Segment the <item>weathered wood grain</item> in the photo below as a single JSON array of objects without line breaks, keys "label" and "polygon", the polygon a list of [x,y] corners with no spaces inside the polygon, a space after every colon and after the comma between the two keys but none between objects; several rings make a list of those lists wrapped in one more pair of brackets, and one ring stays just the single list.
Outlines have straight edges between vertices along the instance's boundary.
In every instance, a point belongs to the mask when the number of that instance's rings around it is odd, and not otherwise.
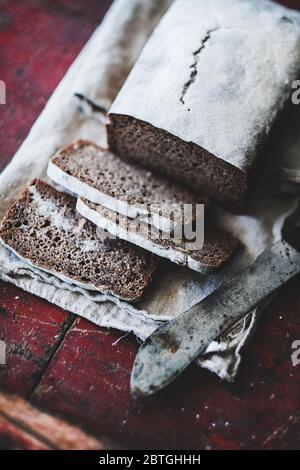
[{"label": "weathered wood grain", "polygon": [[[299,441],[300,421],[295,418],[299,415],[300,366],[294,367],[291,360],[293,340],[300,338],[300,302],[299,289],[300,275],[284,288],[264,313],[254,339],[247,350],[237,382],[233,385],[225,384],[210,373],[192,367],[170,388],[141,402],[132,401],[129,389],[130,372],[138,344],[134,340],[126,338],[114,343],[122,333],[112,333],[98,328],[79,318],[68,332],[62,345],[56,354],[32,397],[33,401],[51,411],[67,417],[97,435],[106,432],[109,437],[129,447],[164,448],[188,448],[241,449],[295,447]],[[287,444],[284,437],[291,426],[294,430],[289,434]]]},{"label": "weathered wood grain", "polygon": [[4,417],[0,415],[0,450],[10,449],[17,450],[49,450],[49,447],[38,439],[22,429],[17,425],[11,422]]},{"label": "weathered wood grain", "polygon": [[73,320],[73,316],[41,299],[21,291],[12,285],[0,282],[0,339],[6,343],[6,365],[0,365],[0,389],[24,396],[28,396],[37,383],[41,375],[51,358],[53,353],[62,340],[67,329]]},{"label": "weathered wood grain", "polygon": [[70,450],[102,450],[107,447],[101,442],[93,437],[88,435],[77,428],[65,422],[38,410],[22,399],[14,396],[10,396],[0,393],[0,449],[6,439],[9,439],[14,443],[9,446],[19,446],[23,449],[47,449]]},{"label": "weathered wood grain", "polygon": [[58,0],[44,1],[32,0],[24,2],[20,1],[1,0],[0,5],[0,79],[5,81],[7,90],[7,105],[1,105],[0,118],[0,135],[6,138],[1,138],[0,157],[0,172],[9,161],[26,136],[32,125],[44,107],[49,97],[100,21],[110,4],[112,0],[81,2],[77,0]]}]

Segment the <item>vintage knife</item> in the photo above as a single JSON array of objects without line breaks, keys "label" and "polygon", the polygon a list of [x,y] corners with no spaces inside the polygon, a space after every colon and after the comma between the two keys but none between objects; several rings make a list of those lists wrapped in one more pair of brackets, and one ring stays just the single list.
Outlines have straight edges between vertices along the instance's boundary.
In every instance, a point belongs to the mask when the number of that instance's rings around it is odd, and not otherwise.
[{"label": "vintage knife", "polygon": [[299,224],[294,222],[292,228],[284,228],[283,233],[284,240],[279,241],[264,251],[253,264],[199,303],[177,318],[162,325],[149,336],[141,347],[136,357],[131,378],[131,392],[136,398],[153,394],[173,381],[193,361],[206,349],[211,342],[219,337],[260,302],[291,278],[300,272],[300,235]]}]

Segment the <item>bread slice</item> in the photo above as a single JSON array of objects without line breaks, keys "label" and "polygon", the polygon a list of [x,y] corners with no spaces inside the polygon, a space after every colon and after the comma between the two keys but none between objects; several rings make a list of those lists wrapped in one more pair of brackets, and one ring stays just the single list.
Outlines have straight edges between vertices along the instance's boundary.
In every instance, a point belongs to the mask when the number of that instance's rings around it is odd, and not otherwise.
[{"label": "bread slice", "polygon": [[242,207],[246,197],[251,171],[262,150],[271,129],[291,96],[293,81],[300,77],[300,13],[289,9],[268,0],[175,0],[149,39],[109,112],[108,140],[111,151],[124,159],[139,163],[205,193],[230,210],[239,211]]},{"label": "bread slice", "polygon": [[[198,210],[200,205],[204,204],[208,205],[208,199],[178,184],[174,183],[139,166],[126,163],[111,153],[104,150],[89,142],[81,140],[59,151],[51,160],[48,167],[48,176],[54,181],[70,191],[95,203],[131,218],[143,218],[156,227],[166,232],[172,232],[178,225],[190,224],[196,213],[201,216]],[[191,210],[184,210],[189,204]]]},{"label": "bread slice", "polygon": [[142,223],[136,225],[136,220],[132,220],[122,215],[116,213],[100,205],[95,204],[85,199],[79,198],[76,207],[78,212],[83,216],[98,226],[114,235],[119,237],[173,262],[191,269],[203,274],[215,273],[225,265],[234,254],[239,243],[237,239],[225,232],[218,229],[208,228],[205,234],[203,249],[195,251],[188,247],[188,243],[183,239],[179,243],[172,239],[166,239],[162,237],[162,233],[152,227],[150,231],[148,226]]},{"label": "bread slice", "polygon": [[0,240],[20,258],[40,269],[48,272],[67,282],[72,283],[84,288],[110,294],[129,301],[133,301],[139,299],[151,281],[158,262],[157,258],[143,250],[121,240],[101,239],[95,225],[81,217],[76,211],[76,200],[69,195],[58,191],[51,186],[40,180],[34,180],[23,192],[17,201],[9,210],[0,227]]}]

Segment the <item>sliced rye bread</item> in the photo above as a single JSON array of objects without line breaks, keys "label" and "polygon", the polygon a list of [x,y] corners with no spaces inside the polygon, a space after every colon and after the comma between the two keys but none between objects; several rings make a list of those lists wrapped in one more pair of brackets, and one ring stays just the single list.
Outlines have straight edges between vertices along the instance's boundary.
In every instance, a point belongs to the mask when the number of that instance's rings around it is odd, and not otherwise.
[{"label": "sliced rye bread", "polygon": [[5,246],[26,262],[52,274],[66,282],[71,283],[90,290],[94,290],[113,295],[125,300],[134,301],[139,299],[150,282],[157,266],[158,259],[145,251],[121,240],[101,239],[94,224],[82,218],[76,211],[76,200],[72,196],[58,191],[51,186],[40,180],[34,180],[23,192],[2,221],[0,228],[0,239]]},{"label": "sliced rye bread", "polygon": [[136,162],[175,179],[205,193],[231,211],[240,211],[245,200],[254,164],[263,154],[262,149],[274,124],[290,100],[293,82],[300,78],[300,13],[289,9],[269,0],[175,0],[148,41],[109,112],[108,141],[111,151],[126,160]]},{"label": "sliced rye bread", "polygon": [[[54,181],[73,193],[88,200],[131,218],[143,217],[157,228],[167,232],[173,231],[176,226],[182,225],[184,215],[184,224],[190,224],[196,213],[195,205],[208,204],[208,199],[182,186],[137,165],[126,163],[111,153],[100,148],[90,142],[81,140],[61,150],[50,160],[48,168],[48,176]],[[189,204],[191,211],[185,210]]]},{"label": "sliced rye bread", "polygon": [[[182,266],[188,267],[202,274],[207,274],[214,273],[221,269],[229,260],[235,252],[239,244],[238,240],[229,234],[219,229],[210,227],[205,231],[204,244],[203,249],[194,251],[188,248],[185,241],[181,241],[180,244],[171,239],[163,239],[160,232],[151,227],[151,237],[148,236],[149,231],[146,225],[142,223],[137,224],[135,219],[131,220],[124,216],[116,213],[100,205],[95,204],[83,198],[78,198],[76,209],[79,213],[99,227],[106,230],[112,234],[119,237],[173,262]],[[134,228],[130,226],[133,224]]]}]

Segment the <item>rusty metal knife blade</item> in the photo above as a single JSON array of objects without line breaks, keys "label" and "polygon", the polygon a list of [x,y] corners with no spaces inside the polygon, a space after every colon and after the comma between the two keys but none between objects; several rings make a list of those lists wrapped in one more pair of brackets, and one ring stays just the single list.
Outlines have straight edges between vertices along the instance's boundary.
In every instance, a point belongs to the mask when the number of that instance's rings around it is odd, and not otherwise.
[{"label": "rusty metal knife blade", "polygon": [[211,342],[219,337],[260,302],[291,278],[300,272],[300,253],[288,243],[282,240],[267,248],[257,259],[255,263],[180,316],[173,320],[162,325],[147,338],[140,348],[136,357],[131,377],[131,390],[135,398],[151,395],[172,382],[179,374],[205,350]]}]

